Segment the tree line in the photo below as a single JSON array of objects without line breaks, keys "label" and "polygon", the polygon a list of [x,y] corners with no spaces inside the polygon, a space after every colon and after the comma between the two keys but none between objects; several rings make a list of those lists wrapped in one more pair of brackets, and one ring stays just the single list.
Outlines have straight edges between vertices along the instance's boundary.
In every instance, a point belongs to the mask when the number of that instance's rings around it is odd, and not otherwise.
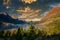
[{"label": "tree line", "polygon": [[0,40],[60,40],[60,34],[56,34],[50,35],[46,34],[46,31],[44,34],[44,31],[39,30],[41,29],[36,28],[32,25],[31,24],[27,30],[22,28],[22,27],[17,28],[19,29],[14,30],[10,31],[12,30],[8,31],[6,31],[4,30],[0,31]]}]

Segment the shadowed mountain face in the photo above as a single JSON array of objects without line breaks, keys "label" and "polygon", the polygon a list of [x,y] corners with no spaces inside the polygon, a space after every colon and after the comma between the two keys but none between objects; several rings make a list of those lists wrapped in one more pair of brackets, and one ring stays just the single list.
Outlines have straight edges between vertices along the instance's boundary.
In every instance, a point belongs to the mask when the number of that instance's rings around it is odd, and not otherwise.
[{"label": "shadowed mountain face", "polygon": [[[27,24],[27,22],[20,20],[19,20],[16,18],[11,17],[11,16],[4,12],[0,12],[0,30],[4,30],[17,28],[18,28],[20,24],[21,25]],[[19,25],[17,25],[18,23]]]},{"label": "shadowed mountain face", "polygon": [[10,16],[6,13],[5,12],[1,12],[0,15],[0,22],[5,22],[15,24],[23,24],[27,22],[21,20],[15,19]]}]

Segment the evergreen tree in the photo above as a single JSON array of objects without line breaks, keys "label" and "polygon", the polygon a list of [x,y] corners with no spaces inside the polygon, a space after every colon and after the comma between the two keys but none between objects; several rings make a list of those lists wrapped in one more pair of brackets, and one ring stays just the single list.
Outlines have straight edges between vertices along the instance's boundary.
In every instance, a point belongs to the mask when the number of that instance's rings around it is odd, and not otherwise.
[{"label": "evergreen tree", "polygon": [[35,38],[35,27],[32,25],[30,25],[28,29],[28,33],[27,37],[28,35],[28,40],[34,40]]},{"label": "evergreen tree", "polygon": [[22,40],[23,38],[23,32],[24,34],[22,27],[19,27],[17,33],[16,37],[17,39],[18,40]]}]

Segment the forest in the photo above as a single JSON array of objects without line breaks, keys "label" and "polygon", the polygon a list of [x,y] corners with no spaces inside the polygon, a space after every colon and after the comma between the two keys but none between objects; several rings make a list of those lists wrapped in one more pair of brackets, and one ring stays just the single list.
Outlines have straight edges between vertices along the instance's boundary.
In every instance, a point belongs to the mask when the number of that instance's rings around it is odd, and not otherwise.
[{"label": "forest", "polygon": [[48,35],[48,33],[43,31],[44,30],[41,31],[40,29],[36,28],[32,25],[30,25],[28,29],[24,29],[21,27],[17,28],[19,29],[13,30],[12,31],[10,30],[6,31],[8,30],[1,30],[0,33],[0,40],[60,40],[60,34],[59,33],[57,34],[55,33]]}]

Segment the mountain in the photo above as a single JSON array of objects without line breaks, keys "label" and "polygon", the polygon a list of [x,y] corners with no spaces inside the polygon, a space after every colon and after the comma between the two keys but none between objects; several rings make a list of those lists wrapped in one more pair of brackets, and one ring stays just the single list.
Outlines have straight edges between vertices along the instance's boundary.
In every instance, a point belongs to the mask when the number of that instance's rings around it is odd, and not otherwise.
[{"label": "mountain", "polygon": [[39,28],[42,29],[42,30],[50,35],[52,33],[60,33],[60,7],[56,7],[58,6],[54,7],[42,18],[41,21],[35,23],[36,26],[37,24]]},{"label": "mountain", "polygon": [[27,22],[20,20],[13,18],[5,12],[0,12],[0,22],[5,22],[15,24],[23,24]]},{"label": "mountain", "polygon": [[[4,30],[11,29],[15,29],[19,27],[19,25],[29,24],[27,22],[20,20],[18,20],[15,16],[9,15],[5,12],[0,12],[0,30]],[[17,24],[18,24],[18,25],[17,26]]]},{"label": "mountain", "polygon": [[52,18],[52,16],[58,16],[56,15],[60,14],[60,7],[54,6],[56,7],[54,7],[48,12],[44,18],[47,19]]},{"label": "mountain", "polygon": [[60,7],[53,7],[46,15],[43,19],[43,20],[45,20],[38,24],[38,25],[42,26],[43,30],[44,30],[50,35],[52,33],[60,33]]},{"label": "mountain", "polygon": [[40,26],[41,23],[45,23],[45,21],[48,25],[47,21],[48,23],[50,20],[54,20],[55,18],[59,18],[60,16],[60,7],[56,6],[54,7],[47,13],[46,13],[44,17],[42,17],[41,21],[36,22],[35,24],[39,24]]},{"label": "mountain", "polygon": [[47,24],[52,21],[58,19],[60,19],[60,7],[55,6],[55,7],[52,8],[46,15],[47,16],[44,16],[42,20],[44,20],[43,23],[45,23],[46,21]]}]

